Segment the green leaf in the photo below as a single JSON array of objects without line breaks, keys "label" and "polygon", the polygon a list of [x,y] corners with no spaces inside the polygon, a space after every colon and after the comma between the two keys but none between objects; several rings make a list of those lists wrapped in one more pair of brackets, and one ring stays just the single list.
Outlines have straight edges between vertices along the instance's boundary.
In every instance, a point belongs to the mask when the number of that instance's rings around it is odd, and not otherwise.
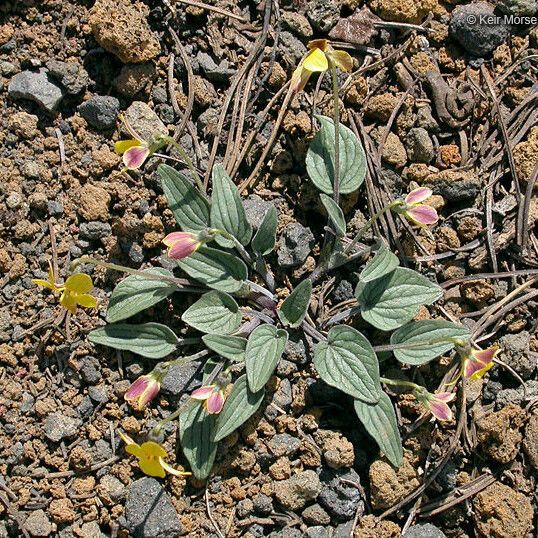
[{"label": "green leaf", "polygon": [[330,329],[327,337],[327,341],[321,342],[315,347],[313,363],[320,376],[326,383],[339,389],[357,399],[370,403],[376,403],[379,399],[382,391],[380,385],[378,360],[372,347],[366,338],[359,331],[344,325],[339,325]]},{"label": "green leaf", "polygon": [[277,210],[273,205],[266,213],[263,220],[252,241],[252,247],[254,251],[266,255],[273,251],[276,241],[277,219]]},{"label": "green leaf", "polygon": [[346,229],[346,224],[344,216],[342,210],[336,202],[330,197],[325,194],[320,194],[321,200],[326,210],[338,236],[341,237],[345,235]]},{"label": "green leaf", "polygon": [[223,439],[248,420],[257,410],[260,406],[263,400],[265,391],[263,388],[254,393],[249,389],[246,374],[237,379],[230,394],[226,400],[224,407],[218,418],[215,432],[214,441],[217,442]]},{"label": "green leaf", "polygon": [[399,266],[399,262],[398,257],[389,250],[384,242],[382,240],[380,246],[372,260],[367,263],[361,273],[360,272],[359,280],[364,283],[377,279],[392,271]]},{"label": "green leaf", "polygon": [[247,269],[243,261],[235,256],[223,251],[204,246],[188,257],[178,261],[178,266],[190,276],[209,287],[221,291],[231,293],[237,292],[245,283],[247,276]]},{"label": "green leaf", "polygon": [[213,440],[214,438],[217,417],[207,413],[203,405],[197,401],[192,400],[188,402],[183,411],[179,416],[180,441],[183,452],[190,465],[195,478],[202,480],[208,477],[212,469],[218,444]]},{"label": "green leaf", "polygon": [[391,337],[391,344],[396,345],[408,345],[409,349],[394,349],[393,353],[400,362],[413,365],[422,365],[442,355],[453,348],[456,343],[446,340],[459,340],[468,341],[470,337],[470,333],[468,329],[461,325],[442,320],[422,320],[420,321],[413,321],[405,325],[393,333]]},{"label": "green leaf", "polygon": [[442,289],[417,272],[410,269],[399,267],[375,280],[365,283],[359,282],[356,292],[356,296],[359,302],[363,319],[379,329],[386,331],[396,329],[411,320],[417,313],[420,305],[431,304],[442,296]]},{"label": "green leaf", "polygon": [[168,165],[162,164],[158,168],[158,173],[162,180],[162,187],[170,208],[177,222],[183,231],[198,232],[209,228],[210,215],[209,204],[205,197],[197,191],[187,178],[182,174]]},{"label": "green leaf", "polygon": [[271,376],[285,348],[288,337],[288,333],[284,330],[278,330],[273,325],[265,324],[257,327],[250,335],[248,339],[245,354],[245,363],[248,382],[251,391],[257,392],[263,388]]},{"label": "green leaf", "polygon": [[403,450],[395,412],[390,399],[383,391],[377,404],[371,404],[365,403],[359,400],[355,400],[354,405],[355,410],[359,418],[369,435],[374,438],[381,450],[392,464],[397,468],[401,465],[403,457]]},{"label": "green leaf", "polygon": [[[334,175],[335,147],[334,124],[332,119],[318,114],[316,117],[321,124],[321,128],[312,141],[308,150],[306,158],[306,166],[309,177],[318,189],[327,194],[333,194]],[[348,128],[340,123],[339,127],[340,153],[339,167],[340,173],[340,194],[348,194],[357,190],[363,182],[366,174],[366,159],[363,147],[353,132]]]},{"label": "green leaf", "polygon": [[[138,275],[131,275],[120,282],[114,289],[110,298],[106,316],[106,320],[111,323],[114,323],[130,317],[156,304],[170,295],[179,289],[176,285],[167,282],[147,279]],[[145,269],[144,273],[173,277],[172,273],[164,269],[158,268]]]},{"label": "green leaf", "polygon": [[180,342],[177,336],[166,326],[158,323],[151,322],[137,325],[123,323],[107,325],[97,329],[89,333],[88,338],[90,342],[110,347],[116,349],[129,351],[148,358],[157,359],[162,358],[174,352]]},{"label": "green leaf", "polygon": [[[210,213],[211,219],[211,227],[224,230],[235,237],[242,245],[247,245],[251,239],[252,233],[252,229],[246,217],[246,215],[239,192],[237,188],[228,175],[222,165],[217,164],[213,167],[212,176],[212,200]],[[219,236],[216,240],[225,246],[234,245],[228,240],[222,241],[223,237]]]},{"label": "green leaf", "polygon": [[298,327],[301,324],[305,317],[309,306],[312,289],[312,283],[310,279],[306,279],[301,282],[283,302],[278,313],[281,320],[284,324],[294,328]]},{"label": "green leaf", "polygon": [[229,294],[214,290],[205,294],[186,310],[183,314],[181,319],[190,326],[202,332],[207,333],[224,335],[234,332],[240,325],[242,316],[239,308],[235,300]]},{"label": "green leaf", "polygon": [[245,354],[247,339],[242,337],[226,335],[226,336],[214,334],[207,334],[202,337],[203,341],[208,348],[223,357],[234,362],[243,362],[245,359]]}]

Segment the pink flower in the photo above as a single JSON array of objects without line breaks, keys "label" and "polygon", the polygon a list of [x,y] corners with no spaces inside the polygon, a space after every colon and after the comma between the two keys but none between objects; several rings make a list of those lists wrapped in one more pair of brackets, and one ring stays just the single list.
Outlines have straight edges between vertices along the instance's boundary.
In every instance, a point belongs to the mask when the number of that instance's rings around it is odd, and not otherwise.
[{"label": "pink flower", "polygon": [[475,380],[482,378],[494,365],[494,358],[499,351],[499,347],[493,346],[484,350],[476,348],[471,350],[468,356],[464,358],[463,374],[466,379]]},{"label": "pink flower", "polygon": [[169,234],[163,239],[163,243],[169,248],[168,254],[170,258],[178,260],[188,257],[196,251],[203,243],[198,234],[196,234],[189,232],[174,232]]},{"label": "pink flower", "polygon": [[421,187],[411,191],[403,201],[394,206],[395,210],[403,215],[411,222],[421,227],[423,227],[434,224],[438,221],[438,215],[436,210],[432,207],[422,203],[431,197],[433,193],[431,189],[425,187]]},{"label": "pink flower", "polygon": [[115,143],[114,148],[115,152],[123,156],[123,162],[125,166],[125,170],[136,170],[142,166],[151,153],[148,143],[142,140],[136,139],[132,139],[130,140],[123,140]]},{"label": "pink flower", "polygon": [[208,386],[203,386],[195,390],[191,393],[191,397],[197,400],[204,401],[205,408],[209,414],[217,414],[221,412],[225,401],[224,393],[220,387],[216,385],[206,385]]},{"label": "pink flower", "polygon": [[425,389],[420,390],[415,388],[414,394],[418,401],[420,401],[433,416],[439,420],[444,421],[448,421],[452,419],[453,415],[452,411],[448,405],[455,397],[455,393],[446,392],[432,393],[429,392]]},{"label": "pink flower", "polygon": [[141,410],[152,400],[156,397],[160,390],[160,382],[157,376],[154,373],[146,375],[140,376],[129,388],[124,395],[124,399],[137,410]]}]

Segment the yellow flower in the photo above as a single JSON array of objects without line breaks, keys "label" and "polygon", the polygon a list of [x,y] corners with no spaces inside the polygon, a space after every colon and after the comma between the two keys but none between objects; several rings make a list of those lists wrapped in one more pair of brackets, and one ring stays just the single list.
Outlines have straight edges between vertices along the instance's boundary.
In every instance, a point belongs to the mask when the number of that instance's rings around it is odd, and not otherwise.
[{"label": "yellow flower", "polygon": [[352,58],[346,51],[334,49],[328,40],[324,39],[320,39],[308,42],[308,47],[310,51],[303,59],[292,75],[291,84],[292,91],[296,93],[300,91],[304,88],[313,72],[324,72],[328,70],[331,62],[345,72],[351,71],[353,64]]},{"label": "yellow flower", "polygon": [[163,460],[167,455],[164,448],[159,444],[153,441],[147,441],[139,445],[126,435],[120,433],[120,436],[126,445],[125,450],[130,454],[138,458],[139,467],[146,475],[163,478],[165,477],[167,472],[176,476],[187,476],[192,474],[189,472],[179,471],[172,467]]},{"label": "yellow flower", "polygon": [[33,283],[47,289],[51,289],[54,293],[61,293],[60,300],[60,304],[72,313],[76,313],[77,305],[84,307],[93,308],[97,306],[97,299],[88,293],[93,289],[93,282],[89,275],[82,273],[76,273],[70,276],[63,285],[56,285],[52,266],[49,261],[49,267],[48,280],[38,279],[31,280]]}]

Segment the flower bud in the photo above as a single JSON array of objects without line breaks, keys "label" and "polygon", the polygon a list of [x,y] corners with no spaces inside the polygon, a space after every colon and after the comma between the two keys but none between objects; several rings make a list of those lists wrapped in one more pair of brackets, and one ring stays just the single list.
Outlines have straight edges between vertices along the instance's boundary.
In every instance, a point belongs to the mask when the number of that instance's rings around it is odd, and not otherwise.
[{"label": "flower bud", "polygon": [[153,374],[147,374],[139,377],[130,387],[124,395],[124,399],[137,410],[141,410],[152,400],[157,396],[160,390],[160,383],[157,377]]},{"label": "flower bud", "polygon": [[163,239],[163,243],[168,247],[168,254],[170,258],[178,260],[188,257],[195,252],[205,242],[201,240],[199,235],[191,232],[174,232],[169,234]]}]

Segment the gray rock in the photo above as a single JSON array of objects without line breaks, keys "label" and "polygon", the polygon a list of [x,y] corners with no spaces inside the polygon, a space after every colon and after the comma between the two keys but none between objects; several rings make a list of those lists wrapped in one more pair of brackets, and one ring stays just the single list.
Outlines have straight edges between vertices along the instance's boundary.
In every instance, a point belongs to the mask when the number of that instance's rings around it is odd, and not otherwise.
[{"label": "gray rock", "polygon": [[358,511],[360,515],[364,510],[364,502],[361,498],[361,492],[356,488],[341,479],[360,484],[360,477],[353,469],[343,470],[324,469],[321,474],[320,478],[322,485],[322,489],[318,499],[319,504],[336,520],[340,522],[349,520],[354,517]]},{"label": "gray rock", "polygon": [[15,74],[19,71],[19,69],[16,65],[11,62],[5,61],[1,61],[0,64],[0,75],[5,76],[11,76]]},{"label": "gray rock", "polygon": [[531,379],[537,366],[538,354],[530,351],[530,335],[526,330],[516,334],[508,334],[502,337],[500,341],[501,352],[499,358],[511,367],[525,380]]},{"label": "gray rock", "polygon": [[308,507],[302,512],[302,516],[306,523],[312,525],[316,526],[321,525],[325,525],[329,524],[331,520],[330,516],[323,507],[316,503]]},{"label": "gray rock", "polygon": [[437,122],[434,118],[432,114],[432,110],[430,106],[421,106],[417,112],[416,119],[416,123],[417,127],[420,127],[432,132],[438,132],[439,126]]},{"label": "gray rock", "polygon": [[28,531],[31,536],[38,537],[46,537],[51,535],[52,531],[52,526],[50,521],[46,514],[43,510],[35,510],[27,517],[24,523],[24,528]]},{"label": "gray rock", "polygon": [[120,108],[120,104],[118,99],[112,96],[105,96],[95,95],[78,106],[78,110],[84,119],[93,127],[100,130],[107,130],[115,127]]},{"label": "gray rock", "polygon": [[308,502],[316,499],[321,491],[321,485],[320,480],[316,472],[312,470],[306,470],[286,480],[275,482],[274,487],[275,496],[279,503],[285,508],[291,510],[295,510],[302,509]]},{"label": "gray rock", "polygon": [[279,245],[277,253],[278,257],[278,263],[282,268],[295,267],[304,263],[310,252],[314,244],[315,239],[313,234],[309,228],[305,227],[298,223],[290,223],[284,230]]},{"label": "gray rock", "polygon": [[101,531],[99,524],[95,521],[90,521],[92,522],[87,522],[82,524],[80,531],[81,536],[85,537],[100,538],[105,536]]},{"label": "gray rock", "polygon": [[135,242],[133,242],[130,246],[128,250],[128,254],[129,258],[133,263],[138,264],[142,263],[144,259],[144,252],[142,246]]},{"label": "gray rock", "polygon": [[19,409],[21,413],[26,413],[30,412],[33,408],[34,407],[35,399],[29,392],[24,392],[22,396],[22,401]]},{"label": "gray rock", "polygon": [[287,433],[282,433],[274,436],[268,443],[268,447],[272,454],[277,457],[288,456],[292,456],[300,449],[301,442],[298,438],[294,437]]},{"label": "gray rock", "polygon": [[273,510],[273,503],[272,498],[264,494],[261,493],[256,495],[253,499],[253,507],[256,512],[261,515],[269,515]]},{"label": "gray rock", "polygon": [[72,437],[76,435],[82,423],[80,419],[67,416],[60,412],[56,412],[47,416],[44,425],[44,433],[48,439],[54,442],[58,442],[64,439]]},{"label": "gray rock", "polygon": [[79,233],[80,238],[90,241],[96,241],[105,237],[109,236],[112,232],[110,224],[102,222],[96,221],[92,221],[80,224]]},{"label": "gray rock", "polygon": [[86,419],[90,417],[93,412],[94,407],[90,397],[89,396],[85,396],[80,403],[76,408],[77,413],[79,414],[82,419]]},{"label": "gray rock", "polygon": [[538,9],[538,2],[535,0],[497,0],[496,5],[498,9],[504,13],[519,16],[531,16],[535,14]]},{"label": "gray rock", "polygon": [[353,525],[353,521],[348,521],[350,522],[343,523],[339,525],[338,525],[334,528],[334,532],[332,538],[349,538],[352,534]]},{"label": "gray rock", "polygon": [[157,135],[168,135],[168,130],[165,125],[157,115],[146,103],[139,101],[134,101],[127,109],[125,112],[125,117],[127,121],[140,137],[144,140],[150,141]]},{"label": "gray rock", "polygon": [[406,138],[406,148],[408,156],[411,162],[426,163],[431,162],[435,155],[433,143],[426,129],[419,127],[410,129]]},{"label": "gray rock", "polygon": [[324,33],[328,33],[336,24],[340,17],[340,3],[333,0],[314,0],[309,2],[308,7],[307,16],[314,30]]},{"label": "gray rock", "polygon": [[170,396],[175,397],[179,396],[183,393],[190,391],[197,382],[197,380],[201,372],[201,363],[198,361],[192,361],[182,365],[174,365],[169,368],[161,384],[161,391],[164,396]]},{"label": "gray rock", "polygon": [[258,229],[262,222],[268,210],[274,205],[272,202],[264,200],[257,195],[254,194],[243,200],[243,205],[246,215],[248,221],[254,229]]},{"label": "gray rock", "polygon": [[126,489],[122,482],[117,478],[113,475],[107,474],[101,478],[99,487],[101,491],[109,497],[114,503],[118,503],[124,500],[126,493]]},{"label": "gray rock", "polygon": [[295,66],[300,62],[303,56],[307,53],[307,49],[303,43],[292,34],[284,30],[280,35],[280,43],[281,55],[290,65]]},{"label": "gray rock", "polygon": [[446,535],[437,527],[429,523],[421,523],[409,527],[407,531],[403,534],[403,538],[446,538]]},{"label": "gray rock", "polygon": [[527,396],[525,400],[524,388],[521,386],[516,389],[504,389],[499,391],[496,396],[496,410],[505,407],[508,403],[513,403],[517,405],[521,405],[531,400],[538,398],[538,381],[534,380],[530,380],[526,382],[527,392]]},{"label": "gray rock", "polygon": [[309,38],[313,35],[313,31],[311,26],[306,17],[300,13],[294,12],[283,11],[281,17],[281,21],[285,29],[288,29],[292,32],[300,37]]},{"label": "gray rock", "polygon": [[68,94],[77,95],[86,89],[90,80],[87,72],[80,64],[72,62],[65,62],[54,60],[50,60],[46,65],[51,77],[57,80],[66,90]]},{"label": "gray rock", "polygon": [[449,26],[450,36],[460,43],[462,47],[472,55],[479,57],[485,56],[490,53],[507,39],[510,33],[510,27],[502,20],[495,24],[487,22],[484,17],[496,16],[494,12],[495,8],[492,4],[482,1],[458,6],[452,11]]},{"label": "gray rock", "polygon": [[175,114],[174,110],[172,106],[167,104],[159,104],[155,106],[155,112],[158,116],[165,124],[169,124],[173,123],[175,118]]},{"label": "gray rock", "polygon": [[109,400],[106,388],[102,385],[98,386],[90,386],[88,389],[88,394],[90,398],[94,401],[98,403],[105,403]]},{"label": "gray rock", "polygon": [[341,280],[336,287],[332,293],[333,297],[336,302],[341,302],[352,299],[354,298],[354,294],[353,285],[349,281],[345,280]]},{"label": "gray rock", "polygon": [[463,201],[474,200],[479,193],[482,185],[478,179],[465,179],[458,181],[451,181],[442,179],[444,180],[436,180],[427,185],[431,187],[435,194],[441,195],[446,201],[454,203]]},{"label": "gray rock", "polygon": [[[298,528],[289,527],[278,531],[274,531],[269,534],[267,538],[303,538],[303,534]],[[263,530],[262,533],[258,536],[263,536]]]},{"label": "gray rock", "polygon": [[330,530],[328,528],[320,526],[313,526],[315,527],[310,527],[306,529],[305,537],[309,538],[330,538],[331,536]]},{"label": "gray rock", "polygon": [[236,71],[230,65],[228,61],[224,59],[217,65],[213,58],[204,52],[199,52],[197,55],[197,59],[201,70],[211,82],[224,82],[230,79]]},{"label": "gray rock", "polygon": [[135,538],[168,538],[179,537],[182,532],[182,527],[176,511],[167,492],[159,481],[150,477],[146,477],[133,482],[130,487],[125,509],[126,527]]},{"label": "gray rock", "polygon": [[94,385],[99,382],[101,378],[100,365],[98,360],[94,357],[84,357],[82,360],[82,365],[79,371],[82,379],[85,383]]},{"label": "gray rock", "polygon": [[280,381],[278,388],[275,392],[273,396],[272,403],[273,403],[280,408],[286,410],[291,404],[293,400],[291,382],[285,378]]},{"label": "gray rock", "polygon": [[58,216],[63,214],[64,213],[64,209],[63,205],[59,202],[54,200],[49,200],[47,203],[47,211],[50,216]]},{"label": "gray rock", "polygon": [[243,519],[244,518],[251,514],[253,509],[253,502],[248,498],[247,498],[238,502],[236,506],[236,509],[238,517]]},{"label": "gray rock", "polygon": [[24,71],[15,75],[11,80],[8,86],[8,95],[14,99],[24,99],[33,101],[48,112],[54,112],[59,105],[63,97],[63,90],[55,84],[49,79],[47,70],[43,68],[38,72]]}]

